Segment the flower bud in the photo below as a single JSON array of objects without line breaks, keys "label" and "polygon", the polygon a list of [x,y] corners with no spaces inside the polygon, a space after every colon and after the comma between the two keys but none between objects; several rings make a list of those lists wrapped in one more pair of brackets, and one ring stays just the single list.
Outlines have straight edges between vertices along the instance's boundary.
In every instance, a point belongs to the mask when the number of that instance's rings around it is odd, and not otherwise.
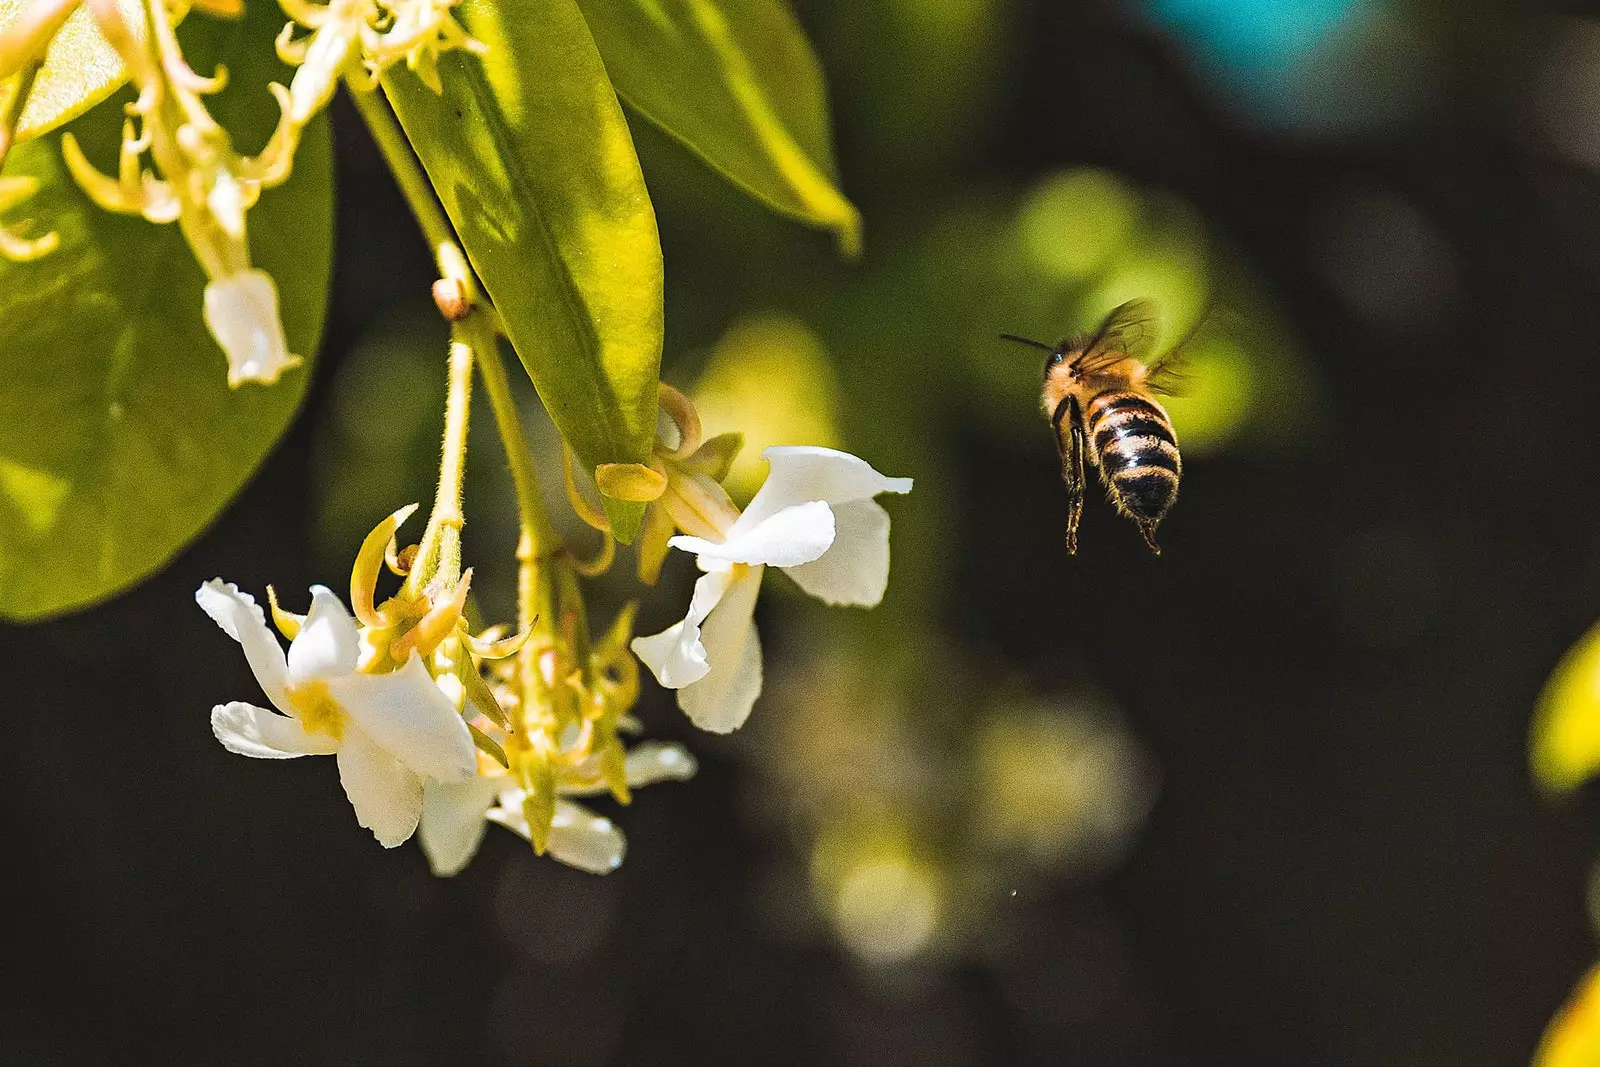
[{"label": "flower bud", "polygon": [[213,280],[206,287],[204,295],[204,318],[209,330],[229,360],[229,385],[234,388],[244,382],[275,383],[284,371],[299,365],[301,358],[289,353],[279,315],[277,289],[271,277],[260,269],[250,269]]}]

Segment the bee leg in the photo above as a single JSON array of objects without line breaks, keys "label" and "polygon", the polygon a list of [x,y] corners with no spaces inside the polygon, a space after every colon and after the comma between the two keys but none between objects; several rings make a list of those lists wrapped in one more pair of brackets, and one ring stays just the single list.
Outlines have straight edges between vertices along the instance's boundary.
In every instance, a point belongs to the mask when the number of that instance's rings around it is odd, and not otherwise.
[{"label": "bee leg", "polygon": [[1067,487],[1068,503],[1068,515],[1065,538],[1068,553],[1073,555],[1077,552],[1078,530],[1083,510],[1085,491],[1085,476],[1084,455],[1086,442],[1081,413],[1076,398],[1070,398],[1069,432],[1065,437],[1063,449],[1063,477]]},{"label": "bee leg", "polygon": [[1161,550],[1155,539],[1156,529],[1158,525],[1158,521],[1142,521],[1137,524],[1142,537],[1154,555],[1160,556]]}]

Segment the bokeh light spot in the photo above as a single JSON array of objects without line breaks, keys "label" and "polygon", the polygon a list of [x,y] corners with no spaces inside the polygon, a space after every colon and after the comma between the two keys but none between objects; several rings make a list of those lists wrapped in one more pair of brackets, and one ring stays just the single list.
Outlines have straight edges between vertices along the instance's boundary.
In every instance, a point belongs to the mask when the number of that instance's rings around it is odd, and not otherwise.
[{"label": "bokeh light spot", "polygon": [[1555,791],[1566,791],[1577,787],[1600,769],[1600,625],[1584,635],[1565,656],[1549,680],[1536,708],[1531,745],[1532,766],[1536,778],[1545,788]]},{"label": "bokeh light spot", "polygon": [[1165,24],[1183,30],[1222,61],[1235,66],[1287,68],[1295,64],[1367,6],[1365,0],[1152,0],[1150,11],[1153,17]]},{"label": "bokeh light spot", "polygon": [[978,737],[975,754],[982,794],[987,799],[981,810],[982,827],[991,849],[1019,852],[1035,866],[1048,869],[1077,869],[1100,866],[1119,853],[1154,801],[1154,775],[1137,743],[1123,730],[1082,706],[1059,708],[1024,706],[1001,709],[993,714]]},{"label": "bokeh light spot", "polygon": [[1150,240],[1114,259],[1102,272],[1082,302],[1090,322],[1096,322],[1113,308],[1131,299],[1153,299],[1160,314],[1158,352],[1184,338],[1202,318],[1210,298],[1204,236],[1197,225],[1183,225],[1152,235]]},{"label": "bokeh light spot", "polygon": [[1139,204],[1136,196],[1121,179],[1103,169],[1083,168],[1061,173],[1038,184],[1025,199],[1018,216],[1019,237],[1030,266],[1052,281],[1076,281],[1090,275],[1126,242],[1138,220]]},{"label": "bokeh light spot", "polygon": [[759,455],[768,446],[809,444],[836,447],[840,444],[836,419],[841,389],[822,342],[804,323],[787,315],[761,314],[744,317],[734,324],[716,346],[693,394],[707,436],[735,430],[744,432],[745,442],[725,484],[732,496],[741,503],[753,495],[763,479],[765,464]]},{"label": "bokeh light spot", "polygon": [[1248,422],[1254,404],[1256,381],[1253,363],[1238,345],[1226,338],[1207,338],[1198,341],[1183,354],[1181,391],[1176,395],[1163,397],[1162,401],[1174,421],[1184,455],[1192,458],[1216,452],[1229,445]]},{"label": "bokeh light spot", "polygon": [[834,900],[834,919],[840,935],[850,949],[867,961],[878,964],[896,963],[912,957],[926,948],[937,929],[941,908],[937,882],[931,871],[904,858],[889,856],[861,862],[844,873]]}]

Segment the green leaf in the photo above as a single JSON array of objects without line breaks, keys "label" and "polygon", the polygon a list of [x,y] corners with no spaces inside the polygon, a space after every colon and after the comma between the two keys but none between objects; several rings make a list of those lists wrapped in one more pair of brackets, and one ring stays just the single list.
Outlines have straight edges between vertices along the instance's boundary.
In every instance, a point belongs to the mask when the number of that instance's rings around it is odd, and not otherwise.
[{"label": "green leaf", "polygon": [[777,211],[836,232],[841,248],[852,256],[860,250],[860,214],[837,189],[826,90],[820,64],[784,0],[579,0],[617,91],[627,103],[698,154],[736,184]]},{"label": "green leaf", "polygon": [[[36,78],[18,126],[18,140],[34,138],[69,121],[113,94],[127,79],[121,59],[101,35],[87,9],[81,7],[68,18],[48,50],[44,64]],[[145,20],[140,0],[118,0],[118,7],[133,33],[142,39]],[[0,0],[0,32],[13,22],[30,0]]]},{"label": "green leaf", "polygon": [[1548,681],[1536,708],[1530,746],[1531,765],[1536,779],[1548,792],[1566,792],[1576,788],[1600,769],[1600,625],[1585,634],[1562,659]]},{"label": "green leaf", "polygon": [[[175,225],[159,226],[95,209],[71,181],[53,139],[17,146],[6,169],[39,178],[42,190],[26,205],[32,217],[60,233],[60,249],[30,264],[0,263],[0,616],[32,620],[93,603],[152,573],[208,525],[252,473],[288,425],[304,392],[309,366],[288,372],[278,385],[227,388],[227,361],[201,322],[204,276]],[[291,349],[310,358],[319,346],[331,264],[332,180],[330,139],[325,121],[307,130],[290,183],[265,193],[249,217],[255,261],[277,280]],[[228,59],[233,86],[215,100],[214,114],[234,131],[242,150],[258,150],[278,116],[264,83],[286,74],[272,53],[272,36],[282,19],[269,4],[251,4],[252,19],[231,26],[196,18],[186,39],[194,56]],[[114,168],[122,115],[109,105],[82,117],[72,127],[92,159]]]},{"label": "green leaf", "polygon": [[[642,463],[649,458],[656,426],[657,386],[663,327],[663,268],[655,219],[624,117],[583,17],[572,0],[468,0],[457,10],[469,31],[490,49],[484,58],[453,51],[439,60],[443,94],[437,96],[408,71],[396,68],[383,85],[515,347],[561,434],[591,469],[602,463]],[[642,518],[644,504],[606,499],[606,509],[618,540],[631,541]]]}]

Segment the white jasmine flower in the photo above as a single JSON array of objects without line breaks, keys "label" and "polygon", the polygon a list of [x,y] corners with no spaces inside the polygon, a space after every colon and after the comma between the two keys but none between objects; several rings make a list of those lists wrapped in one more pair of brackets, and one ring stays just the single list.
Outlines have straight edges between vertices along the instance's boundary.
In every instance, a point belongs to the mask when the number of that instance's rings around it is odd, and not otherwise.
[{"label": "white jasmine flower", "polygon": [[[503,771],[462,782],[427,782],[418,837],[435,875],[451,876],[463,869],[478,849],[489,820],[533,840],[523,807],[527,794]],[[621,866],[627,845],[622,831],[608,819],[566,799],[557,799],[547,841],[548,852],[563,863],[590,873],[605,874]],[[670,743],[646,743],[635,746],[626,757],[627,784],[633,789],[667,780],[689,780],[697,770],[694,758],[682,746]],[[584,790],[558,789],[564,795],[603,791],[603,785]]]},{"label": "white jasmine flower", "polygon": [[283,372],[300,364],[300,357],[289,354],[280,317],[277,289],[270,275],[258,269],[249,269],[213,280],[205,287],[203,315],[206,325],[228,358],[230,388],[245,382],[274,384]]},{"label": "white jasmine flower", "polygon": [[[328,102],[339,79],[346,76],[359,91],[375,90],[378,78],[402,59],[436,94],[442,91],[437,61],[444,52],[461,49],[480,56],[488,51],[482,43],[470,37],[451,13],[460,0],[333,0],[321,5],[302,0],[280,0],[280,6],[294,21],[286,25],[276,44],[282,60],[298,67],[291,89],[293,120],[301,126]],[[309,38],[295,39],[296,24],[314,31]]]},{"label": "white jasmine flower", "polygon": [[257,679],[277,712],[240,701],[216,706],[212,712],[212,730],[229,751],[258,758],[288,758],[318,754],[335,754],[343,786],[360,822],[386,847],[394,847],[413,835],[423,806],[424,780],[457,781],[471,777],[476,769],[475,747],[465,723],[414,652],[399,669],[382,675],[360,672],[361,638],[355,622],[334,594],[322,586],[312,587],[312,606],[285,654],[253,598],[218,578],[199,588],[195,600],[229,636],[239,642]]},{"label": "white jasmine flower", "polygon": [[912,479],[884,477],[858,457],[826,447],[769,447],[762,455],[771,463],[769,475],[747,509],[722,532],[721,540],[692,536],[674,536],[668,544],[697,554],[697,564],[705,573],[698,581],[685,619],[657,635],[636,638],[630,646],[664,686],[679,690],[679,705],[700,728],[715,732],[729,732],[743,724],[762,688],[761,652],[752,616],[765,566],[783,568],[805,592],[832,605],[876,606],[886,589],[889,566],[889,514],[872,499],[882,492],[908,493]]},{"label": "white jasmine flower", "polygon": [[[606,874],[619,868],[625,856],[626,842],[623,833],[610,819],[596,814],[581,805],[558,798],[550,827],[547,845],[549,852],[563,863],[591,874]],[[522,806],[523,795],[519,789],[501,795],[499,805],[488,810],[485,817],[531,840],[531,835]]]}]

